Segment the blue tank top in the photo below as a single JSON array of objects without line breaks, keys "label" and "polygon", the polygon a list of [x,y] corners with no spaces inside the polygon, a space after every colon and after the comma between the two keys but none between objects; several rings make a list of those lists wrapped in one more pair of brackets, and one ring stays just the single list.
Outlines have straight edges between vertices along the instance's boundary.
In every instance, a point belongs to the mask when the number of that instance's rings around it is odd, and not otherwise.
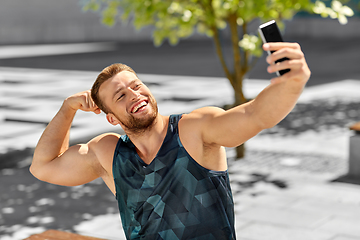
[{"label": "blue tank top", "polygon": [[155,159],[149,164],[144,163],[137,153],[134,145],[126,135],[121,136],[117,144],[113,161],[113,173],[116,189],[116,195],[124,231],[127,239],[146,239],[150,240],[161,239],[167,240],[190,239],[198,240],[202,239],[209,240],[236,239],[234,227],[234,205],[227,171],[211,171],[198,164],[187,152],[180,141],[178,131],[178,125],[181,115],[172,115],[169,119],[167,134]]}]

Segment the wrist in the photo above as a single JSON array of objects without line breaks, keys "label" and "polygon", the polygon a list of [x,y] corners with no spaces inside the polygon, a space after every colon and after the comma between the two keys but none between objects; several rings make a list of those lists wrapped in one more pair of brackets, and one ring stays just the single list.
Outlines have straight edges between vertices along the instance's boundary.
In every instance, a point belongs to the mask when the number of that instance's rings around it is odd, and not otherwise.
[{"label": "wrist", "polygon": [[65,111],[67,113],[71,113],[75,114],[77,112],[78,108],[77,108],[73,106],[72,107],[71,100],[69,97],[65,99],[61,107],[61,110]]}]

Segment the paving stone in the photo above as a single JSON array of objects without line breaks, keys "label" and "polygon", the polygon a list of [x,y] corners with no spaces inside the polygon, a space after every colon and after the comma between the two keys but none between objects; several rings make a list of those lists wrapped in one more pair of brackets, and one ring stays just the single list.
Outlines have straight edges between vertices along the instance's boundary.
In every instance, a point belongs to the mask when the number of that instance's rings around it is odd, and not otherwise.
[{"label": "paving stone", "polygon": [[15,121],[28,122],[30,126],[31,125],[35,126],[34,123],[42,123],[46,124],[50,122],[57,112],[57,110],[55,109],[48,110],[46,109],[35,109],[37,110],[29,111],[21,111],[23,112],[18,111],[14,112],[13,110],[10,114],[9,111],[5,117],[10,120]]},{"label": "paving stone", "polygon": [[235,219],[235,226],[236,232],[241,231],[241,229],[245,228],[247,225],[251,224],[251,221],[247,221],[239,219]]},{"label": "paving stone", "polygon": [[[242,195],[238,195],[239,197],[237,203],[240,204],[246,204],[252,207],[266,207],[277,208],[281,209],[288,208],[298,201],[299,197],[290,196],[280,192],[276,193],[264,193],[260,194],[257,196],[251,196],[243,194]],[[299,209],[294,208],[297,210]]]},{"label": "paving stone", "polygon": [[57,98],[51,98],[47,99],[44,101],[43,99],[31,98],[25,99],[27,98],[10,97],[6,97],[3,102],[2,99],[0,99],[2,107],[2,111],[5,115],[6,110],[10,113],[25,111],[32,111],[36,110],[40,108],[42,109],[47,108],[54,109],[58,109],[61,107],[62,101]]},{"label": "paving stone", "polygon": [[284,226],[272,224],[259,223],[256,223],[245,226],[244,228],[238,229],[237,235],[240,239],[243,238],[254,240],[329,240],[335,235],[333,234],[321,231],[315,231],[298,227],[288,226]]},{"label": "paving stone", "polygon": [[339,202],[329,201],[328,202],[326,198],[319,199],[321,198],[314,198],[310,199],[302,199],[298,201],[289,208],[292,209],[300,211],[304,211],[316,213],[329,213],[332,215],[336,216],[340,216],[351,217],[360,216],[360,205],[358,204]]},{"label": "paving stone", "polygon": [[313,228],[329,218],[331,214],[315,213],[302,211],[298,211],[287,209],[278,209],[267,207],[262,207],[258,206],[258,207],[251,208],[243,212],[238,218],[240,219],[256,221],[265,223],[270,224],[279,224],[291,227],[292,226],[305,228],[309,228],[309,229]]},{"label": "paving stone", "polygon": [[14,150],[19,150],[28,148],[32,148],[32,146],[36,146],[37,143],[41,136],[43,132],[43,128],[39,128],[41,129],[34,129],[33,132],[26,134],[19,135],[18,134],[16,138],[4,139],[0,139],[0,153],[6,152],[7,149]]},{"label": "paving stone", "polygon": [[82,222],[78,225],[74,226],[74,228],[79,234],[92,236],[96,236],[107,239],[112,240],[125,240],[126,238],[124,232],[122,228],[121,222],[119,214],[109,214],[97,216],[90,220]]},{"label": "paving stone", "polygon": [[334,238],[330,240],[358,240],[358,238],[345,236],[337,236]]},{"label": "paving stone", "polygon": [[299,99],[299,102],[309,102],[313,101],[317,99],[325,99],[330,96],[334,97],[332,98],[339,97],[345,99],[359,100],[360,98],[360,82],[357,80],[351,79],[347,79],[349,80],[345,80],[337,82],[328,83],[327,86],[329,87],[324,88],[323,85],[314,86],[310,88],[303,92]]},{"label": "paving stone", "polygon": [[358,217],[347,217],[349,218],[343,217],[336,217],[329,220],[323,224],[318,228],[320,230],[349,236],[354,237],[358,239],[360,238],[360,227],[359,229],[360,216],[356,216]]},{"label": "paving stone", "polygon": [[21,135],[21,134],[30,132],[31,133],[35,131],[33,130],[39,129],[43,129],[43,127],[41,126],[31,126],[31,125],[27,123],[15,122],[5,122],[1,124],[0,138],[13,138],[15,134],[16,135]]},{"label": "paving stone", "polygon": [[42,82],[45,80],[49,80],[51,81],[53,75],[53,71],[49,70],[32,69],[12,68],[8,68],[0,67],[1,74],[1,78],[3,82],[7,80],[14,81],[20,81],[24,82],[27,81],[38,82]]},{"label": "paving stone", "polygon": [[313,199],[325,199],[328,201],[344,203],[360,204],[360,188],[358,185],[354,185],[345,183],[322,183],[317,184],[308,184],[300,186],[296,189],[289,189],[290,193],[305,197],[309,197]]}]

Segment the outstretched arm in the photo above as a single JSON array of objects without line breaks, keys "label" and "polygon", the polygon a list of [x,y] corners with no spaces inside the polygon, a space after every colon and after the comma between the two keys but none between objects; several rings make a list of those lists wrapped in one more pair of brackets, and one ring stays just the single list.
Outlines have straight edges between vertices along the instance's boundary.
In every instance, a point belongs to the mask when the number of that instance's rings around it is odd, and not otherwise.
[{"label": "outstretched arm", "polygon": [[72,122],[77,110],[92,111],[98,114],[100,111],[93,102],[90,96],[90,91],[85,91],[71,96],[66,99],[56,115],[48,125],[42,135],[35,149],[33,159],[30,170],[33,175],[41,180],[60,185],[77,185],[85,183],[95,179],[99,177],[95,169],[96,157],[91,148],[91,144],[75,145],[69,149],[69,135]]},{"label": "outstretched arm", "polygon": [[[253,100],[249,102],[225,111],[215,108],[202,109],[198,110],[204,121],[202,129],[204,142],[230,147],[238,146],[264,129],[273,127],[289,114],[295,105],[304,87],[310,76],[310,72],[299,44],[295,43],[268,43],[263,46],[264,50],[277,51],[267,57],[267,61],[270,65],[267,72],[271,73],[288,68],[292,71],[271,80],[271,84],[267,87]],[[290,59],[273,65],[275,61],[284,57]]]}]

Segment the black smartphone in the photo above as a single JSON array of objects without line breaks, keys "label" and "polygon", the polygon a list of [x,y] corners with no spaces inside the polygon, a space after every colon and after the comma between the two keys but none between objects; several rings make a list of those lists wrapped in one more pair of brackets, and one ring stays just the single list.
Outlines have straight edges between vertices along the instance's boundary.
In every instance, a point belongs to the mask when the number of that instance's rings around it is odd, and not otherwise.
[{"label": "black smartphone", "polygon": [[[274,19],[270,21],[260,25],[258,30],[263,42],[265,43],[272,42],[283,42],[282,36],[276,23]],[[283,70],[278,71],[275,73],[279,76],[284,74],[290,71],[290,69],[285,69]],[[289,59],[285,57],[276,61],[275,63],[287,60],[289,60]],[[272,51],[267,51],[269,55],[274,52]]]}]

